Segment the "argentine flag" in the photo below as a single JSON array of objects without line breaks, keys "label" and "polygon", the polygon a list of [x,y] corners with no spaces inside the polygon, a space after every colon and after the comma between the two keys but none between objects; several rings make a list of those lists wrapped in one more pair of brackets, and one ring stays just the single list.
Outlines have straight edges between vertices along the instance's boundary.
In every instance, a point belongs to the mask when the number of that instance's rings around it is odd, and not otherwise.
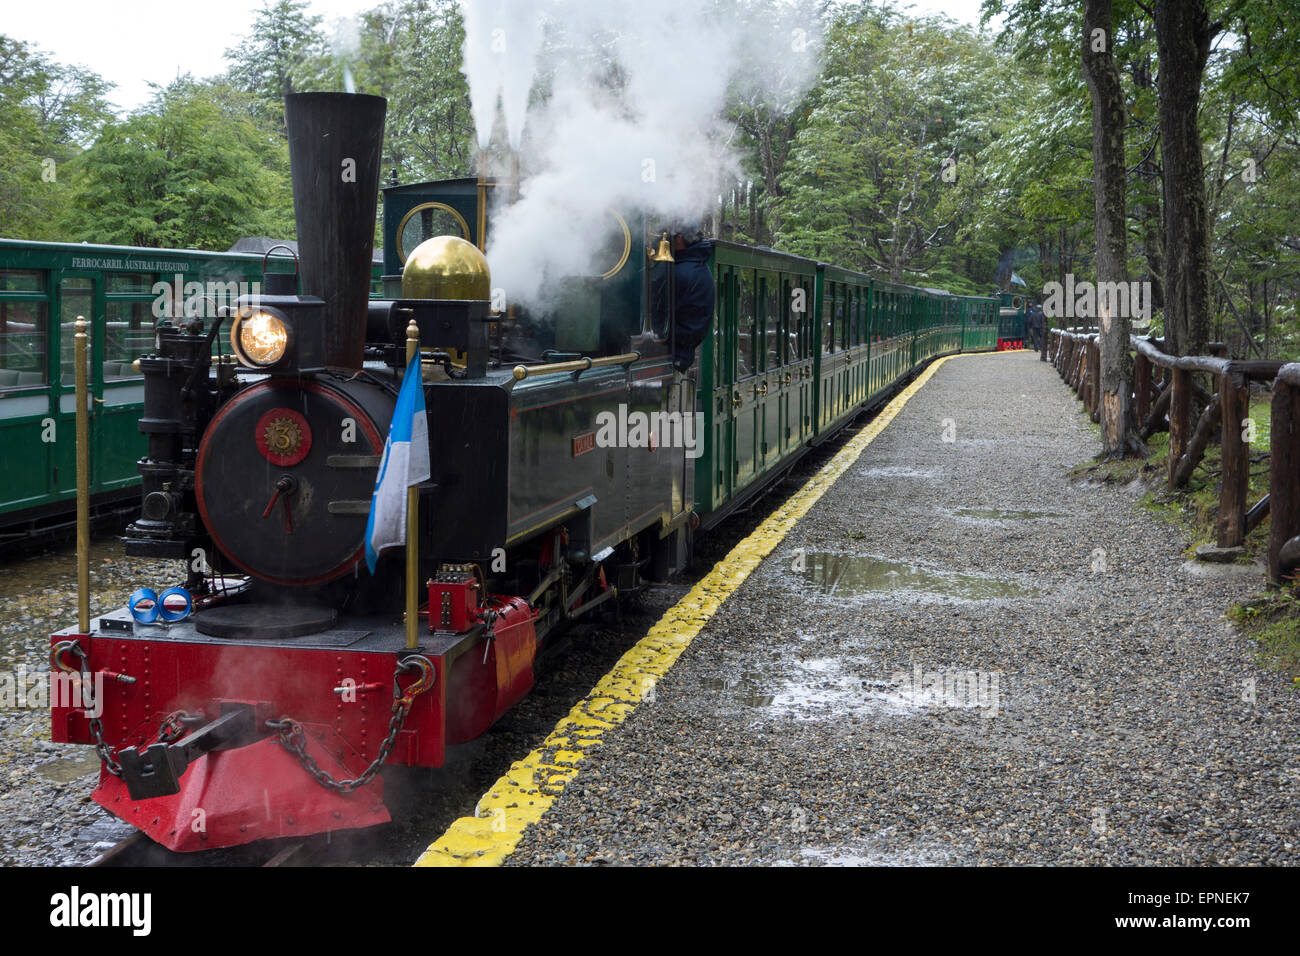
[{"label": "argentine flag", "polygon": [[373,493],[366,531],[365,554],[368,568],[373,574],[379,553],[386,547],[405,545],[408,488],[428,479],[431,475],[426,409],[421,372],[420,356],[417,350],[404,375]]}]

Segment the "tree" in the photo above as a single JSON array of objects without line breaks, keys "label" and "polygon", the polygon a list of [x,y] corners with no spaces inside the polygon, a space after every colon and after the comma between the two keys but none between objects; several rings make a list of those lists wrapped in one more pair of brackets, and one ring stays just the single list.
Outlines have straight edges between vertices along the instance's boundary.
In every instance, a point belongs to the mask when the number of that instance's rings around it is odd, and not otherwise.
[{"label": "tree", "polygon": [[111,85],[84,68],[61,65],[24,43],[0,35],[0,152],[6,159],[0,166],[0,235],[16,238],[55,240],[65,238],[58,230],[71,204],[70,164],[111,115],[104,97]]},{"label": "tree", "polygon": [[[780,183],[784,194],[776,208],[782,223],[777,240],[792,251],[883,273],[892,280],[932,285],[942,280],[962,292],[988,291],[997,259],[966,257],[973,245],[953,255],[957,234],[976,209],[975,158],[997,133],[998,117],[1007,105],[994,93],[1005,64],[986,43],[967,30],[935,21],[905,21],[894,11],[871,8],[837,16],[828,30],[823,74],[789,154]],[[941,280],[929,273],[942,265]]]},{"label": "tree", "polygon": [[[746,238],[758,244],[770,244],[781,229],[780,202],[785,193],[781,180],[794,140],[803,122],[806,92],[813,83],[825,5],[824,0],[805,0],[777,5],[769,0],[744,0],[739,8],[728,11],[748,25],[737,51],[741,65],[736,69],[728,94],[727,117],[739,134],[737,144],[746,155],[746,170],[754,177],[749,192],[755,214]],[[790,37],[790,51],[774,60],[768,39],[773,36]],[[757,41],[753,50],[744,43],[748,38]]]},{"label": "tree", "polygon": [[1122,309],[1111,290],[1128,287],[1126,219],[1125,102],[1112,50],[1114,35],[1111,0],[1084,0],[1081,62],[1092,102],[1094,221],[1098,293],[1102,444],[1106,457],[1122,457],[1141,448],[1130,436],[1130,395],[1131,363],[1129,355],[1130,301],[1125,292]]},{"label": "tree", "polygon": [[225,250],[239,238],[250,235],[293,236],[294,228],[286,142],[263,128],[249,116],[250,99],[223,85],[202,84],[185,77],[156,92],[151,102],[126,120],[108,124],[93,147],[75,161],[76,206],[95,213],[67,223],[73,240],[144,246]]},{"label": "tree", "polygon": [[[383,92],[390,98],[385,157],[406,181],[470,175],[474,152],[474,129],[467,83],[461,69],[464,26],[455,0],[403,0],[392,9],[386,33],[393,63],[390,84]],[[363,35],[363,49],[367,48],[366,36],[372,35],[383,21],[374,21]]]},{"label": "tree", "polygon": [[1199,119],[1201,86],[1212,40],[1222,27],[1209,21],[1205,0],[1154,0],[1154,16],[1159,54],[1158,88],[1165,209],[1165,333],[1174,352],[1181,355],[1205,353],[1209,340],[1210,224],[1208,218]]},{"label": "tree", "polygon": [[323,36],[320,32],[321,17],[307,14],[308,0],[269,0],[255,18],[253,31],[236,46],[225,51],[225,57],[233,63],[227,74],[230,85],[250,95],[253,113],[287,135],[284,119],[284,96],[303,89],[310,89],[325,57]]}]

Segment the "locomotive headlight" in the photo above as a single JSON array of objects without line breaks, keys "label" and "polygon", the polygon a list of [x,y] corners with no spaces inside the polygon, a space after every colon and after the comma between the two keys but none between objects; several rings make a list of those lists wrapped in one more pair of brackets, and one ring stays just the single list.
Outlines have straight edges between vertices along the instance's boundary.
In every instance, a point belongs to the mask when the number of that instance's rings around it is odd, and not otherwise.
[{"label": "locomotive headlight", "polygon": [[234,352],[243,364],[253,367],[269,367],[280,361],[286,353],[289,343],[289,328],[283,317],[272,310],[260,308],[239,315],[231,329],[231,342]]}]

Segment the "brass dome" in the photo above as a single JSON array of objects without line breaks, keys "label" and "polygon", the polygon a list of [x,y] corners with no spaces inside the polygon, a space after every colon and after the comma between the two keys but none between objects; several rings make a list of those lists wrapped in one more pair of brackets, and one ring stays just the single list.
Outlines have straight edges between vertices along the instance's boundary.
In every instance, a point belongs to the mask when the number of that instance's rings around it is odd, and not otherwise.
[{"label": "brass dome", "polygon": [[487,260],[474,244],[456,236],[438,236],[423,241],[409,256],[401,274],[402,297],[407,299],[486,300],[491,299],[491,277]]}]

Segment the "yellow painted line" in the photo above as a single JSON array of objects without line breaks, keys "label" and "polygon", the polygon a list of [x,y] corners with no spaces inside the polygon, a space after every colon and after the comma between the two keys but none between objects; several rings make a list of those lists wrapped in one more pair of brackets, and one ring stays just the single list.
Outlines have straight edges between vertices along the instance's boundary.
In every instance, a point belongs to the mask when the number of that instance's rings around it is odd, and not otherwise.
[{"label": "yellow painted line", "polygon": [[725,601],[767,557],[821,497],[883,431],[905,405],[953,355],[933,362],[821,469],[728,554],[649,630],[557,725],[539,747],[511,766],[480,800],[473,816],[460,818],[420,856],[415,866],[499,866],[514,850],[528,826],[537,823],[576,775],[587,752],[599,745],[605,733],[625,720],[653,689]]}]

